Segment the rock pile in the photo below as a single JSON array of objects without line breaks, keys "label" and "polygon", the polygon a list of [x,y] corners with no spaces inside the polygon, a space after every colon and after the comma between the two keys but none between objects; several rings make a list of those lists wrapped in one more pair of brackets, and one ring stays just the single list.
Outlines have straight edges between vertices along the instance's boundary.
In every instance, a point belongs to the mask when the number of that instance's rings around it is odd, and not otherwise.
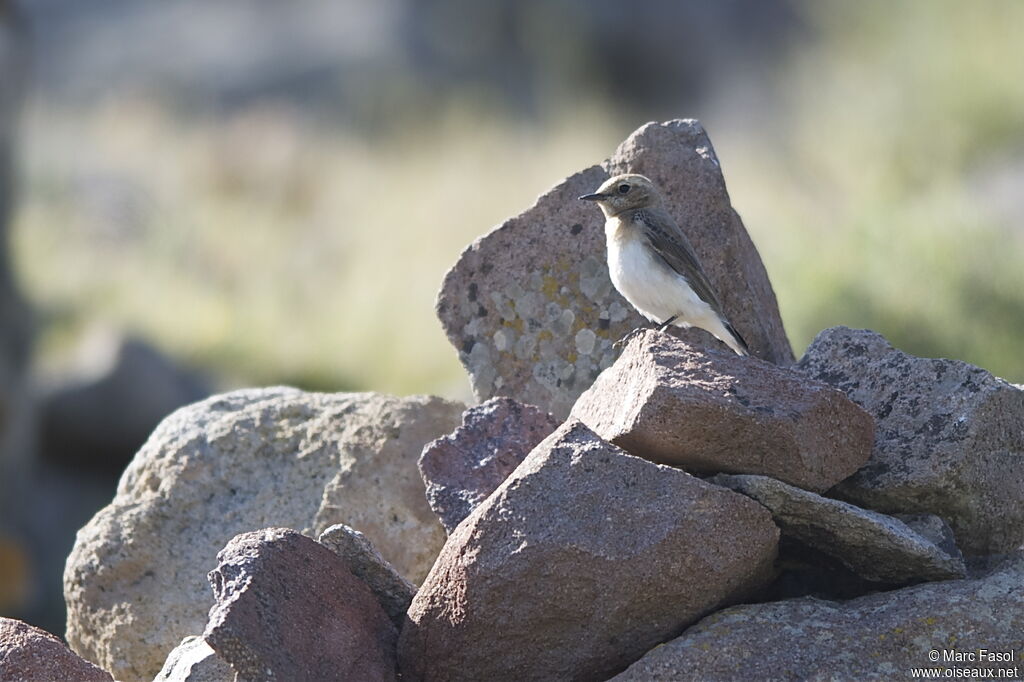
[{"label": "rock pile", "polygon": [[[947,677],[971,676],[970,657],[982,649],[1010,657],[982,668],[1024,666],[1024,607],[1020,587],[1024,574],[1024,391],[962,362],[915,358],[893,348],[875,333],[838,328],[824,331],[794,366],[760,262],[727,201],[717,161],[695,121],[642,127],[604,166],[586,170],[468,250],[447,278],[439,309],[481,395],[503,394],[470,410],[438,399],[306,394],[284,388],[230,393],[180,410],[161,425],[124,474],[117,498],[82,531],[66,570],[71,647],[127,682],[237,680],[584,680],[901,679],[924,667]],[[694,230],[730,314],[761,357],[720,352],[708,336],[647,331],[634,336],[617,359],[605,343],[631,323],[602,279],[592,224],[573,223],[573,195],[611,171],[646,172],[670,191],[685,228]],[[507,252],[510,235],[537,252]],[[728,252],[714,258],[716,238]],[[937,662],[929,652],[953,652]]]}]

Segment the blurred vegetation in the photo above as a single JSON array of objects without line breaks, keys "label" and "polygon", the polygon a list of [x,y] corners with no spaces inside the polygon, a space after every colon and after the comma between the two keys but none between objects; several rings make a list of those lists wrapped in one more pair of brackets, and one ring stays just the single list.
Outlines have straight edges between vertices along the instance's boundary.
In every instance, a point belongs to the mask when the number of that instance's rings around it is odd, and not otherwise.
[{"label": "blurred vegetation", "polygon": [[[15,259],[26,289],[44,315],[43,359],[57,357],[83,327],[98,319],[142,333],[177,355],[224,378],[224,385],[286,383],[327,390],[362,389],[466,396],[468,383],[432,312],[441,277],[468,242],[519,211],[561,178],[608,155],[643,120],[610,93],[593,100],[551,96],[525,121],[487,100],[457,96],[428,117],[411,110],[402,123],[367,133],[283,104],[258,104],[221,116],[183,112],[150,97],[110,97],[87,108],[37,103],[27,116],[23,154],[26,190],[14,232]],[[700,115],[717,147],[732,197],[769,268],[791,339],[798,354],[821,328],[837,324],[874,328],[911,353],[967,359],[1011,380],[1024,381],[1024,356],[1017,349],[1024,334],[1024,190],[1008,202],[995,192],[1007,176],[1024,185],[1023,3],[1006,0],[979,4],[944,1],[893,3],[835,1],[802,5],[807,34],[795,39],[778,69],[755,85],[755,107],[733,92],[678,116]]]}]

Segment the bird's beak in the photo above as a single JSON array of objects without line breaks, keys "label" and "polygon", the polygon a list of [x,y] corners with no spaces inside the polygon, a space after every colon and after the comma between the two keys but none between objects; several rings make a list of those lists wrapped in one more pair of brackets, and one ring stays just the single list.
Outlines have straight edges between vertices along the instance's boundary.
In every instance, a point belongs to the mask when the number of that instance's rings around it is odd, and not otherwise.
[{"label": "bird's beak", "polygon": [[579,200],[588,201],[599,201],[604,199],[608,196],[602,193],[592,193],[590,194],[586,194],[578,197]]}]

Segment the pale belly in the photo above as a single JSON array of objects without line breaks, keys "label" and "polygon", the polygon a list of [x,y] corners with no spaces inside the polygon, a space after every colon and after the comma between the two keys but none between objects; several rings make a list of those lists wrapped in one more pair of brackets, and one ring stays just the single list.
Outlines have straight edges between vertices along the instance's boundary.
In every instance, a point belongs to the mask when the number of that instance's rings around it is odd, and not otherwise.
[{"label": "pale belly", "polygon": [[607,241],[609,270],[613,284],[628,302],[652,322],[661,323],[674,316],[679,317],[674,324],[678,326],[719,327],[720,323],[713,309],[696,295],[685,279],[670,268],[639,239],[620,239],[610,234]]}]

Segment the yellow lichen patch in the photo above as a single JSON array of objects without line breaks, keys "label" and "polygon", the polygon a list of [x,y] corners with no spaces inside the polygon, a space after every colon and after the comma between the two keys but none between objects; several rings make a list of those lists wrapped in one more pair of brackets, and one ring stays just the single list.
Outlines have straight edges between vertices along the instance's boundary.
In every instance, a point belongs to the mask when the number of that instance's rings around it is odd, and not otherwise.
[{"label": "yellow lichen patch", "polygon": [[542,284],[541,291],[548,300],[554,300],[558,294],[560,287],[558,280],[554,277],[550,275],[544,275],[542,278]]},{"label": "yellow lichen patch", "polygon": [[537,337],[538,341],[553,340],[554,336],[551,330],[543,329],[538,332]]},{"label": "yellow lichen patch", "polygon": [[578,357],[577,352],[571,351],[567,354],[566,359],[567,363],[571,364],[575,364]]},{"label": "yellow lichen patch", "polygon": [[502,325],[509,328],[513,329],[517,332],[521,334],[524,329],[524,322],[522,318],[516,317],[515,319],[510,321],[506,320],[502,320]]}]

